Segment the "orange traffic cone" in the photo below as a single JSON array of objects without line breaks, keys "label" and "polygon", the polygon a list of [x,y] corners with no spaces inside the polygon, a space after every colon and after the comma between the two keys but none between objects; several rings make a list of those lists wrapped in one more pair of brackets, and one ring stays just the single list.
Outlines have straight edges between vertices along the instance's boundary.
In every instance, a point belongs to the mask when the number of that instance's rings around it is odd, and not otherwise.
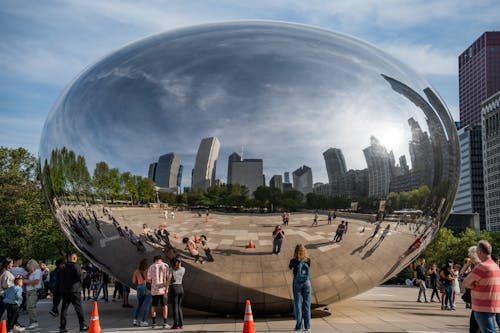
[{"label": "orange traffic cone", "polygon": [[255,248],[255,245],[251,239],[248,245],[248,248],[253,248],[251,249]]},{"label": "orange traffic cone", "polygon": [[7,333],[7,331],[6,320],[2,320],[0,324],[0,333]]},{"label": "orange traffic cone", "polygon": [[243,333],[255,333],[255,330],[253,316],[251,308],[250,300],[246,300],[245,314],[244,319]]},{"label": "orange traffic cone", "polygon": [[91,314],[89,328],[88,333],[102,333],[102,331],[100,325],[99,317],[98,312],[97,301],[94,301],[93,306],[93,308]]}]

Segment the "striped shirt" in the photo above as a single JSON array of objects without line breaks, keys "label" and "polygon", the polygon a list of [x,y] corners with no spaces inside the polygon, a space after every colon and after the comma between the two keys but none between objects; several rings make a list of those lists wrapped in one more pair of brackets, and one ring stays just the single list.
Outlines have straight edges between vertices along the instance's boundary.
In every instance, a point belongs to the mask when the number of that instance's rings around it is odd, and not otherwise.
[{"label": "striped shirt", "polygon": [[494,313],[500,313],[500,269],[492,259],[489,259],[482,262],[475,267],[470,274],[471,280],[475,282],[475,286],[472,289],[472,310],[477,312]]},{"label": "striped shirt", "polygon": [[154,263],[150,266],[148,270],[147,277],[148,281],[151,281],[151,293],[154,297],[154,295],[163,295],[167,294],[168,290],[168,283],[170,276],[169,267],[165,262],[160,261]]}]

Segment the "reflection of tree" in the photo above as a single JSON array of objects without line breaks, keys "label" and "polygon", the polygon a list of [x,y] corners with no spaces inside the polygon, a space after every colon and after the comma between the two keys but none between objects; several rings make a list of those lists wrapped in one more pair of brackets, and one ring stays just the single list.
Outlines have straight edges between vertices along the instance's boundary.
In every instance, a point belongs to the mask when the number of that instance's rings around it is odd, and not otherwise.
[{"label": "reflection of tree", "polygon": [[142,202],[150,202],[155,200],[156,192],[153,182],[143,177],[133,175],[129,172],[120,173],[119,169],[115,168],[110,168],[106,162],[102,161],[98,162],[91,177],[87,167],[85,156],[77,155],[72,151],[64,147],[52,150],[49,162],[45,160],[43,165],[42,174],[45,190],[49,197],[57,196],[79,201],[87,201],[90,195],[96,195],[105,200],[109,199],[112,201],[119,199],[129,200],[134,204]]},{"label": "reflection of tree", "polygon": [[387,201],[387,209],[396,210],[406,208],[420,209],[424,210],[428,206],[429,202],[428,202],[431,192],[428,186],[425,185],[413,190],[404,192],[392,192],[388,194]]}]

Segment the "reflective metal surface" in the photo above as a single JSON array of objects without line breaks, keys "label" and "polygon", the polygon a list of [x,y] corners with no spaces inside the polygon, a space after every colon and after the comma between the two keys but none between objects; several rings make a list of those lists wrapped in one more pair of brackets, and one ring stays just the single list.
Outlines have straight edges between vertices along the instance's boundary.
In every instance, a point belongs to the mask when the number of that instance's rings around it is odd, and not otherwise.
[{"label": "reflective metal surface", "polygon": [[[296,243],[305,243],[312,261],[312,304],[316,307],[359,294],[396,274],[421,252],[437,233],[452,208],[459,176],[457,135],[450,114],[436,92],[410,68],[373,46],[352,37],[312,27],[277,22],[242,22],[197,26],[148,37],[116,51],[82,72],[64,91],[47,118],[39,148],[44,187],[65,234],[93,262],[127,285],[140,260],[163,252],[169,259],[178,254],[185,259],[185,305],[207,311],[241,314],[248,297],[256,313],[280,313],[292,311],[292,274],[288,267]],[[253,190],[265,182],[284,192],[278,205],[265,204],[266,210],[257,210],[259,195],[244,197],[240,191],[226,201],[214,202],[207,216],[202,198],[213,198],[222,182],[240,183]],[[207,235],[214,262],[196,263],[182,243],[182,237],[198,238]],[[149,204],[184,187],[209,192],[208,196],[188,194],[174,198],[183,204],[163,206]],[[280,255],[272,254],[274,226],[282,223],[281,210],[290,212]],[[170,237],[142,234],[144,224],[153,231],[166,223]],[[335,233],[342,220],[348,222],[346,232],[334,242]],[[328,208],[336,209],[332,224],[327,223]],[[309,208],[292,206],[300,199],[307,199]],[[318,217],[316,226],[312,226],[316,207]],[[233,192],[242,189],[232,185]],[[208,257],[200,248],[202,258]]]}]

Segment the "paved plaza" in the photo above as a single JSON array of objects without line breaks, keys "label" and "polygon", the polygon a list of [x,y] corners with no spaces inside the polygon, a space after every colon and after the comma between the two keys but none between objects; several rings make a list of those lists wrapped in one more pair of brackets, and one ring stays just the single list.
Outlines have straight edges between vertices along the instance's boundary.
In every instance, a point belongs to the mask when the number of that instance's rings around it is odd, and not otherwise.
[{"label": "paved plaza", "polygon": [[[345,300],[328,306],[329,316],[326,311],[316,311],[312,320],[312,332],[360,332],[411,332],[415,333],[438,332],[454,333],[467,332],[470,310],[466,309],[462,301],[458,298],[456,311],[441,311],[439,303],[416,303],[416,297],[418,292],[417,288],[382,286],[370,290],[351,299]],[[243,315],[228,317],[197,312],[185,308],[185,321],[184,329],[180,332],[242,332],[243,324]],[[139,333],[154,332],[165,332],[165,329],[137,328],[131,326],[133,309],[125,309],[121,307],[121,302],[99,302],[99,313],[101,326],[104,332],[135,332]],[[256,332],[285,332],[292,331],[294,324],[294,319],[289,316],[285,317],[275,316],[270,317],[254,316]],[[41,300],[38,305],[40,329],[33,332],[58,332],[58,326],[59,318],[55,318],[49,315],[50,305],[50,300]],[[71,306],[68,315],[68,326],[69,332],[77,332],[78,322]],[[84,302],[85,317],[88,322],[91,310],[91,302]],[[22,315],[20,323],[27,323],[27,315]],[[135,305],[135,295],[130,295],[131,304]],[[167,321],[172,324],[172,318]]]}]

